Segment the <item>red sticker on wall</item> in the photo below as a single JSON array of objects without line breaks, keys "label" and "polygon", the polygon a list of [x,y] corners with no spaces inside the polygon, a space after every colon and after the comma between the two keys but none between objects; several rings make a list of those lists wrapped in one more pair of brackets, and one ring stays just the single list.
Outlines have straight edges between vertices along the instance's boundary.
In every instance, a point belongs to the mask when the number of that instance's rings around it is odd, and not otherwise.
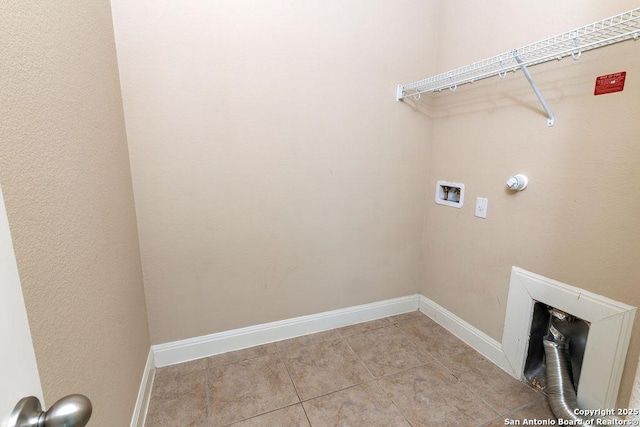
[{"label": "red sticker on wall", "polygon": [[620,72],[612,74],[600,76],[596,78],[595,86],[594,95],[599,95],[623,91],[626,76],[626,72]]}]

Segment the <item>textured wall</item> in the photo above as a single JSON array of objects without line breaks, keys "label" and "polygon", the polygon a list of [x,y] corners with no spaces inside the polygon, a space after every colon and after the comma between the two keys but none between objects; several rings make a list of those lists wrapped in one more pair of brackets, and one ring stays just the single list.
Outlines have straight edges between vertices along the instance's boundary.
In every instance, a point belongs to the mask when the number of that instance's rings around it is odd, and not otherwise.
[{"label": "textured wall", "polygon": [[[568,58],[529,69],[556,116],[556,125],[548,128],[542,108],[521,72],[510,74],[504,81],[497,78],[458,88],[455,93],[444,92],[436,98],[427,189],[423,293],[494,338],[501,341],[511,266],[516,266],[639,307],[640,192],[636,184],[640,181],[638,134],[640,130],[640,45],[633,41],[603,49],[585,53],[578,62]],[[458,0],[442,2],[439,72],[504,52],[638,6],[632,1],[600,2],[596,1],[540,2],[468,2]],[[466,184],[465,206],[459,210],[434,204],[435,181],[445,179]],[[624,374],[620,402],[627,403],[640,349],[640,333],[637,320]],[[593,97],[595,77],[621,71],[628,71],[624,92]],[[531,186],[515,195],[506,190],[505,181],[513,173],[526,173]],[[474,217],[475,197],[488,197],[488,219]]]},{"label": "textured wall", "polygon": [[427,145],[430,119],[395,100],[395,86],[431,70],[436,44],[438,2],[417,0],[389,1],[196,1],[186,4],[163,0],[128,1],[112,1],[140,237],[152,343],[159,343],[410,294],[419,289]]},{"label": "textured wall", "polygon": [[12,0],[4,2],[0,14],[0,38],[2,42],[2,60],[0,64],[0,175],[44,393],[47,405],[69,393],[85,393],[95,405],[91,426],[122,426],[129,425],[149,346],[149,340],[131,182],[109,1],[42,1]]}]

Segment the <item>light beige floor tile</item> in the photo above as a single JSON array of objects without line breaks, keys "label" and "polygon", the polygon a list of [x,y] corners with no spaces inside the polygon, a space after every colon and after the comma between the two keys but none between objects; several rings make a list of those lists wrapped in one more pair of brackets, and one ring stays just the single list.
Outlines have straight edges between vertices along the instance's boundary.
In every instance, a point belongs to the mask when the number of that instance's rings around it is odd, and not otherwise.
[{"label": "light beige floor tile", "polygon": [[427,326],[434,326],[438,324],[420,311],[411,311],[413,312],[406,313],[399,315],[392,316],[388,318],[391,323],[395,325],[403,325],[409,323],[414,323],[416,322],[421,323]]},{"label": "light beige floor tile", "polygon": [[178,397],[166,398],[161,398],[156,396],[151,399],[145,423],[145,427],[168,427],[185,426],[204,427],[208,426],[207,415],[207,396],[206,392],[198,391],[179,395]]},{"label": "light beige floor tile", "polygon": [[348,326],[342,328],[338,328],[337,331],[342,337],[346,337],[366,332],[371,330],[378,329],[384,327],[390,326],[390,321],[388,318],[384,318],[371,321]]},{"label": "light beige floor tile", "polygon": [[283,353],[283,359],[301,399],[305,400],[355,385],[373,379],[356,355],[342,339],[329,340],[318,344],[306,346]]},{"label": "light beige floor tile", "polygon": [[434,359],[426,352],[422,350],[395,325],[377,329],[360,334],[345,338],[349,345],[356,353],[374,377],[379,377],[430,362]]},{"label": "light beige floor tile", "polygon": [[475,351],[469,351],[446,358],[440,360],[458,379],[464,383],[500,414],[505,414],[526,404],[540,399],[541,395],[523,383],[513,378],[494,364]]},{"label": "light beige floor tile", "polygon": [[193,361],[181,363],[164,367],[158,368],[156,370],[156,376],[172,375],[189,373],[193,372],[202,371],[207,368],[207,362],[205,358],[201,358]]},{"label": "light beige floor tile", "polygon": [[175,398],[183,394],[193,393],[197,393],[201,394],[206,392],[206,370],[201,370],[192,372],[178,373],[174,371],[162,371],[156,372],[152,392],[152,399],[157,398]]},{"label": "light beige floor tile", "polygon": [[450,371],[437,362],[428,364],[379,379],[378,382],[408,420],[415,427],[442,427],[446,426],[465,427],[473,427],[496,417],[497,413],[484,403],[479,397],[469,390],[452,375]]},{"label": "light beige floor tile", "polygon": [[264,356],[276,352],[277,350],[273,344],[268,344],[264,345],[256,346],[250,348],[227,352],[217,355],[211,356],[205,359],[209,368],[223,366],[229,364]]},{"label": "light beige floor tile", "polygon": [[[415,426],[494,426],[505,425],[505,419],[554,419],[545,398],[509,376],[425,315],[416,311],[321,333],[223,354],[190,362],[157,369],[146,423],[146,427],[203,426],[211,427],[234,424],[242,427],[275,426],[309,427],[308,414],[312,426],[409,426],[407,419]],[[304,413],[298,394],[304,401]]]},{"label": "light beige floor tile", "polygon": [[310,427],[310,425],[301,404],[297,404],[291,406],[252,418],[232,425],[235,427]]},{"label": "light beige floor tile", "polygon": [[370,382],[316,398],[302,403],[313,427],[332,427],[336,426],[369,427],[411,427],[393,403],[374,382]]},{"label": "light beige floor tile", "polygon": [[253,417],[257,415],[276,410],[300,402],[282,360],[276,355],[265,356],[219,367],[213,367],[208,370],[209,400],[209,418],[212,426],[219,426]]},{"label": "light beige floor tile", "polygon": [[523,425],[525,418],[528,424],[524,425],[556,425],[554,424],[534,424],[538,421],[543,422],[556,420],[550,408],[546,398],[542,397],[536,401],[512,412],[506,415],[483,425],[483,427],[495,427],[508,425]]},{"label": "light beige floor tile", "polygon": [[341,337],[337,330],[326,331],[302,336],[273,343],[272,344],[277,351],[281,352],[285,352],[305,346],[319,343],[324,341],[336,339]]},{"label": "light beige floor tile", "polygon": [[437,359],[452,356],[463,352],[472,351],[473,349],[448,331],[439,325],[426,322],[404,322],[399,324],[400,329],[404,331],[412,340],[419,344],[422,349],[428,352]]}]

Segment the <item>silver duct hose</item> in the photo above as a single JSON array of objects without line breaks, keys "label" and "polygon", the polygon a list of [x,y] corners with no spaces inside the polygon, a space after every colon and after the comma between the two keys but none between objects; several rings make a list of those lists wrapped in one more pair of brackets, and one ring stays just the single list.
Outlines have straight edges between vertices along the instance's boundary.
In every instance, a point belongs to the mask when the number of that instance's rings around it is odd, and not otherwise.
[{"label": "silver duct hose", "polygon": [[568,355],[568,340],[552,326],[549,329],[550,334],[543,339],[544,348],[546,359],[546,376],[547,386],[546,390],[549,404],[555,416],[559,419],[576,421],[580,420],[585,421],[592,418],[587,418],[576,414],[578,408],[576,392],[574,388],[571,373],[571,367]]},{"label": "silver duct hose", "polygon": [[546,360],[546,389],[549,405],[557,419],[568,420],[575,423],[569,425],[592,425],[593,417],[583,416],[577,402],[577,396],[572,376],[572,368],[569,353],[569,339],[554,327],[554,322],[565,324],[574,320],[573,316],[554,308],[550,308],[549,334],[543,338],[543,343]]},{"label": "silver duct hose", "polygon": [[558,425],[633,425],[610,421],[621,421],[615,417],[612,410],[583,410],[578,407],[576,390],[574,386],[571,358],[569,352],[569,343],[570,339],[557,329],[556,326],[569,335],[572,329],[568,325],[576,320],[570,315],[554,308],[549,309],[550,316],[548,333],[543,339],[543,344],[546,361],[546,391],[549,404],[556,419],[564,421]]}]

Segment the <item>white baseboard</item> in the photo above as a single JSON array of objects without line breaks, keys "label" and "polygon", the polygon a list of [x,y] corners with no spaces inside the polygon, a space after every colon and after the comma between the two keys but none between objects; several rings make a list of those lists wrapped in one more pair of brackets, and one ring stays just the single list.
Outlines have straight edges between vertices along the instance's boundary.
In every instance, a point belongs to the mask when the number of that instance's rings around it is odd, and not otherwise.
[{"label": "white baseboard", "polygon": [[421,294],[408,296],[310,315],[232,330],[199,337],[156,345],[151,347],[155,360],[155,367],[162,367],[223,353],[305,335],[329,330],[341,327],[418,310]]},{"label": "white baseboard", "polygon": [[489,360],[515,378],[520,379],[518,374],[509,362],[502,348],[502,344],[449,311],[431,300],[420,294],[419,299],[419,310],[459,338],[480,353]]},{"label": "white baseboard", "polygon": [[144,425],[155,375],[155,363],[153,351],[154,350],[150,349],[145,366],[135,406],[131,423],[131,427],[143,427]]}]

